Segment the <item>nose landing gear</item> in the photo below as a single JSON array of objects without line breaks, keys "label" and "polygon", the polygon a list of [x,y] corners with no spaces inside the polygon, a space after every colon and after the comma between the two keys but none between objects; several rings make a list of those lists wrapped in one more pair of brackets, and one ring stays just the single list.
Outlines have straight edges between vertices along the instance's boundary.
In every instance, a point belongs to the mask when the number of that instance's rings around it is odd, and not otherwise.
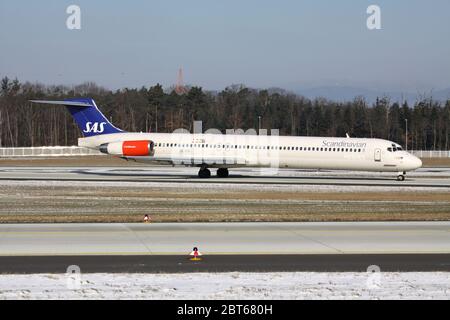
[{"label": "nose landing gear", "polygon": [[403,181],[405,180],[405,176],[406,172],[399,172],[397,176],[397,181]]}]

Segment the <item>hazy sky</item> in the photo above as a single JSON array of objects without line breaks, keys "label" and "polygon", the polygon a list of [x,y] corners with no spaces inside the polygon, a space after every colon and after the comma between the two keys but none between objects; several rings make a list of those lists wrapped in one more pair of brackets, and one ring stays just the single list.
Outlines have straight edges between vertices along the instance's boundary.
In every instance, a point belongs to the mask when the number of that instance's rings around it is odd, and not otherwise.
[{"label": "hazy sky", "polygon": [[[158,82],[167,87],[175,82],[178,68],[183,66],[186,83],[200,85],[208,89],[220,89],[234,83],[243,83],[252,87],[280,87],[289,89],[336,84],[387,90],[426,90],[450,87],[450,1],[446,0],[372,0],[328,0],[271,0],[165,0],[157,1],[43,0],[39,1],[11,0],[0,0],[0,75],[50,84],[75,84],[87,81],[93,81],[110,88],[149,86]],[[368,30],[366,26],[367,6],[374,3],[381,7],[382,30]],[[81,7],[81,30],[69,30],[66,26],[66,8],[73,3]]]}]

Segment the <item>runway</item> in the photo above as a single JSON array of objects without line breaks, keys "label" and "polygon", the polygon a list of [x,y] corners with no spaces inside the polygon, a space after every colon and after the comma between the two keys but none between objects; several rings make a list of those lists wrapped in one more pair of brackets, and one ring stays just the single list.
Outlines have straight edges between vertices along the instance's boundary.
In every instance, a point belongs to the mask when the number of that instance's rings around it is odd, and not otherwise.
[{"label": "runway", "polygon": [[[377,265],[385,271],[450,271],[450,222],[332,222],[284,223],[259,222],[255,223],[165,223],[145,224],[141,223],[43,224],[0,224],[0,273],[64,272],[70,264],[80,265],[84,272],[171,272],[288,271],[365,271],[369,265]],[[398,191],[422,193],[431,189],[430,196],[439,190],[445,193],[450,190],[450,168],[424,168],[408,175],[406,182],[397,182],[391,174],[328,171],[280,170],[276,175],[264,175],[257,169],[232,170],[229,178],[198,179],[195,168],[154,167],[0,167],[0,179],[9,188],[8,196],[2,199],[6,214],[32,216],[48,212],[63,215],[80,215],[78,205],[83,206],[83,212],[122,212],[121,206],[125,206],[128,212],[145,212],[143,208],[151,208],[151,212],[165,212],[168,217],[186,207],[203,212],[226,210],[233,212],[240,206],[243,216],[249,214],[249,207],[261,214],[266,206],[272,214],[281,210],[274,204],[279,203],[283,213],[296,208],[306,208],[314,203],[314,213],[329,214],[330,210],[321,206],[337,207],[332,200],[266,199],[227,199],[222,203],[220,199],[201,198],[207,190],[222,190],[228,187],[248,193],[264,188],[271,188],[267,192],[297,192],[295,188],[328,188],[333,192],[342,192],[341,186],[347,186],[346,193],[362,189],[386,192]],[[357,198],[344,200],[343,205],[347,211],[356,200],[358,213],[364,212],[359,205],[372,205],[370,212],[383,205],[401,210],[402,200],[362,201]],[[442,210],[445,214],[447,199],[416,202],[411,210]],[[115,194],[111,186],[120,186],[132,192],[157,192],[143,199]],[[197,192],[199,199],[174,197],[170,188],[157,189],[157,185],[177,187],[181,195]],[[195,245],[204,254],[202,262],[188,261],[188,254]],[[95,194],[85,195],[83,189],[97,188]],[[60,194],[55,191],[62,182],[61,190],[69,190],[67,194]],[[73,190],[64,185],[72,182],[78,186]],[[179,183],[189,184],[189,189],[179,189]],[[29,188],[44,189],[42,183],[46,186],[42,194]],[[19,181],[19,185],[8,185],[9,181]],[[21,184],[29,182],[26,192]],[[92,181],[90,186],[84,186],[85,181]],[[15,205],[26,199],[27,204]],[[13,199],[14,205],[10,204],[8,199]],[[263,203],[264,208],[254,206]]]},{"label": "runway", "polygon": [[[86,272],[175,272],[276,271],[364,271],[372,264],[389,271],[450,271],[450,222],[421,222],[395,223],[379,222],[375,223],[204,223],[142,224],[42,224],[0,225],[0,273],[17,273],[64,272],[68,265],[79,265]],[[203,254],[201,262],[189,261],[189,253],[195,245]]]},{"label": "runway", "polygon": [[314,185],[385,186],[420,187],[431,187],[450,188],[450,168],[422,168],[414,172],[408,173],[405,181],[400,182],[395,179],[396,173],[378,173],[362,172],[279,169],[275,172],[254,168],[230,169],[230,178],[218,178],[214,176],[208,179],[201,179],[197,177],[197,168],[156,166],[137,167],[32,167],[0,167],[0,180],[39,181],[98,181],[123,182],[191,183],[252,184]]},{"label": "runway", "polygon": [[383,272],[450,272],[450,254],[423,254],[383,255],[379,254],[365,255],[331,255],[212,255],[206,256],[200,261],[194,262],[189,260],[187,256],[175,255],[89,256],[40,256],[36,257],[28,256],[0,256],[0,274],[11,274],[66,273],[68,266],[77,265],[82,273],[179,273],[202,272],[366,272],[377,266]]}]

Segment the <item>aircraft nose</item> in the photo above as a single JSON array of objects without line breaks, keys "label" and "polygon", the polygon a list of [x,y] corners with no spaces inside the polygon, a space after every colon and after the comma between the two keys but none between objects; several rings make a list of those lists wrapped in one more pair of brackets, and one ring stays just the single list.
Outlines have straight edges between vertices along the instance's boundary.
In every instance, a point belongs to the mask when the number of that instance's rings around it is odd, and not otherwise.
[{"label": "aircraft nose", "polygon": [[422,163],[421,159],[413,155],[411,155],[411,164],[414,169],[418,169],[418,168],[422,167]]}]

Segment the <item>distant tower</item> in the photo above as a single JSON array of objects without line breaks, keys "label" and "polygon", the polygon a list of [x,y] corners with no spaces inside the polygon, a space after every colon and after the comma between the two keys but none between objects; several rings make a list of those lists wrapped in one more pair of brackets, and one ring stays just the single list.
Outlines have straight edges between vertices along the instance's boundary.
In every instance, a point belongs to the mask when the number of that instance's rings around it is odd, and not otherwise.
[{"label": "distant tower", "polygon": [[187,90],[185,86],[184,87],[183,78],[183,71],[181,67],[178,72],[177,83],[176,82],[175,92],[178,94],[183,94],[187,92]]}]

